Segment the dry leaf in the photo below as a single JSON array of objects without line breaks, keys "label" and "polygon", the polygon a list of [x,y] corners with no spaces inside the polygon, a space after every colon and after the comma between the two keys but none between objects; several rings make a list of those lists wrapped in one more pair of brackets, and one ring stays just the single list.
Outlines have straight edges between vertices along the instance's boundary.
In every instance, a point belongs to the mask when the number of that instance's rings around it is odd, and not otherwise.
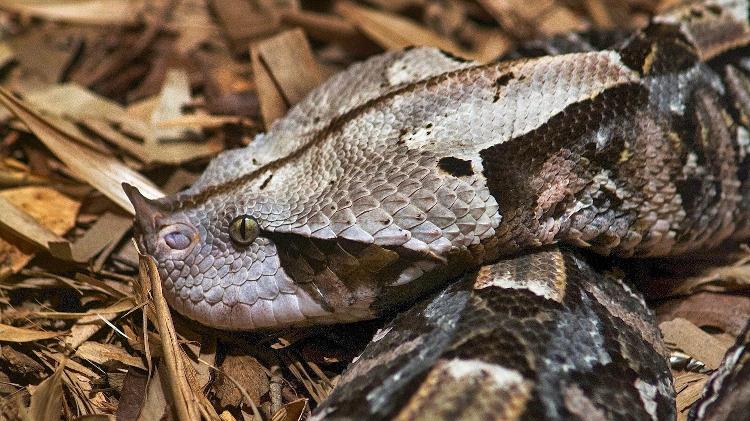
[{"label": "dry leaf", "polygon": [[62,320],[88,318],[87,320],[81,320],[80,323],[87,323],[98,318],[97,316],[111,315],[115,315],[135,309],[135,304],[133,299],[129,297],[107,307],[91,309],[85,312],[45,312],[41,311],[35,312],[29,317],[34,319],[41,318],[59,319]]},{"label": "dry leaf", "polygon": [[75,355],[86,360],[99,364],[105,364],[120,363],[145,370],[140,358],[130,355],[121,347],[114,344],[108,344],[90,341],[86,341],[77,347]]},{"label": "dry leaf", "polygon": [[659,322],[680,317],[686,319],[699,327],[714,327],[719,328],[735,337],[740,334],[750,316],[750,297],[743,295],[736,295],[724,293],[700,292],[689,296],[671,300],[661,304],[656,309]]},{"label": "dry leaf", "polygon": [[0,8],[19,13],[46,19],[88,24],[107,25],[131,25],[138,22],[138,14],[137,3],[129,0],[58,0],[54,1],[44,0],[0,0]]},{"label": "dry leaf", "polygon": [[278,411],[274,413],[271,419],[273,421],[300,421],[305,413],[307,407],[308,399],[298,399],[287,404]]},{"label": "dry leaf", "polygon": [[66,241],[61,244],[51,244],[52,251],[52,255],[65,260],[80,262],[86,262],[90,260],[105,248],[113,241],[118,242],[132,226],[132,219],[108,212],[101,216],[93,226],[80,238],[72,244]]},{"label": "dry leaf", "polygon": [[515,38],[522,40],[533,38],[548,37],[559,33],[583,31],[587,26],[586,22],[567,8],[551,0],[543,0],[532,2],[521,0],[507,0],[503,1],[489,0],[478,0],[482,7],[505,29],[512,33]]},{"label": "dry leaf", "polygon": [[165,380],[161,374],[163,370],[160,369],[153,372],[153,376],[148,383],[146,392],[139,419],[144,421],[153,420],[159,420],[164,419],[165,412],[169,406],[164,386]]},{"label": "dry leaf", "polygon": [[179,344],[169,309],[163,295],[161,281],[155,261],[149,256],[141,254],[139,264],[140,282],[153,294],[153,300],[149,302],[149,307],[152,307],[161,339],[163,356],[167,375],[165,378],[168,382],[173,404],[179,420],[194,420],[198,415],[197,400],[186,380],[186,374],[182,351]]},{"label": "dry leaf", "polygon": [[124,209],[133,214],[134,209],[121,187],[122,182],[127,182],[137,187],[143,195],[149,198],[158,198],[163,196],[162,192],[147,179],[113,158],[83,147],[72,139],[57,127],[39,114],[22,101],[15,98],[5,89],[0,88],[0,102],[13,112],[48,148],[76,174]]},{"label": "dry leaf", "polygon": [[58,421],[62,412],[62,402],[63,398],[62,379],[66,362],[62,361],[54,373],[54,374],[45,380],[36,387],[31,396],[31,400],[28,412],[30,419],[36,421]]},{"label": "dry leaf", "polygon": [[266,7],[267,2],[252,2],[245,0],[211,0],[210,5],[219,20],[236,52],[243,51],[251,40],[274,33],[279,29],[280,17],[276,10]]},{"label": "dry leaf", "polygon": [[[8,77],[3,85],[7,89],[16,90],[20,92],[29,92],[33,90],[43,88],[59,82],[74,59],[78,51],[77,45],[82,39],[80,33],[73,29],[62,29],[52,36],[45,30],[29,30],[17,36],[7,37],[7,42],[15,53],[16,61],[21,64],[10,69]],[[67,38],[70,42],[61,43],[59,38]]]},{"label": "dry leaf", "polygon": [[685,319],[677,318],[676,319],[660,323],[659,327],[662,332],[665,343],[671,348],[676,348],[693,357],[705,363],[706,367],[710,369],[715,369],[719,367],[724,356],[728,346]]},{"label": "dry leaf", "polygon": [[239,124],[243,122],[242,117],[229,115],[217,115],[193,114],[191,115],[185,115],[170,119],[160,121],[157,125],[158,128],[186,127],[195,128],[216,128],[226,124]]},{"label": "dry leaf", "polygon": [[63,333],[55,332],[46,332],[32,329],[20,328],[3,324],[0,324],[0,342],[13,342],[17,343],[26,342],[30,342],[58,337],[63,335]]},{"label": "dry leaf", "polygon": [[[245,355],[228,355],[222,363],[220,369],[214,388],[219,399],[222,407],[231,406],[238,406],[243,400],[243,394],[237,387],[243,388],[249,398],[255,405],[259,405],[261,397],[267,393],[270,386],[268,377],[263,367],[254,357]],[[231,377],[235,381],[228,381],[227,376]]]},{"label": "dry leaf", "polygon": [[0,42],[0,68],[4,68],[8,64],[14,60],[16,56],[14,51],[12,47],[6,42]]},{"label": "dry leaf", "polygon": [[379,51],[378,47],[361,33],[352,23],[337,15],[317,13],[308,11],[298,10],[290,10],[282,13],[282,18],[283,22],[291,26],[300,26],[310,38],[339,44],[356,57],[374,54]]},{"label": "dry leaf", "polygon": [[148,131],[148,125],[143,121],[132,117],[123,106],[91,91],[75,83],[66,83],[51,86],[24,94],[27,102],[37,110],[46,114],[72,119],[78,122],[93,120],[106,121],[121,124],[123,129],[141,137],[145,137]]}]

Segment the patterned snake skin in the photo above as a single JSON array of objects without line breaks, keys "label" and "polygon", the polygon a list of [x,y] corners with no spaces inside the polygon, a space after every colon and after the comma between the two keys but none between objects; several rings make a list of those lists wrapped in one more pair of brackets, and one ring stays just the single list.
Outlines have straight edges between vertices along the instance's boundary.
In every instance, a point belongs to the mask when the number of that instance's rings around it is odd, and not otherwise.
[{"label": "patterned snake skin", "polygon": [[744,330],[739,336],[734,346],[728,350],[721,366],[712,376],[703,393],[701,400],[690,410],[690,421],[703,420],[709,421],[747,419],[750,412],[750,319]]},{"label": "patterned snake skin", "polygon": [[[394,346],[414,342],[419,330],[441,334],[422,338],[429,361],[418,367],[402,367],[411,384],[393,384],[394,390],[418,390],[384,406],[366,406],[340,417],[353,419],[364,413],[381,418],[421,413],[432,383],[471,377],[461,388],[501,388],[507,399],[483,400],[473,395],[439,392],[447,407],[432,406],[428,409],[451,417],[450,401],[464,399],[500,405],[481,409],[523,418],[666,419],[675,417],[668,371],[661,355],[662,345],[642,305],[620,284],[605,286],[607,275],[593,271],[575,253],[547,248],[554,244],[579,247],[598,254],[621,256],[667,256],[703,250],[723,242],[750,237],[750,32],[747,0],[715,0],[685,4],[653,19],[652,23],[615,48],[480,64],[461,60],[429,47],[381,54],[332,77],[245,148],[221,153],[191,188],[171,197],[149,200],[129,185],[123,185],[136,209],[138,245],[156,259],[170,305],[183,315],[215,328],[242,330],[365,320],[403,305],[469,272],[479,270],[477,279],[467,278],[410,314],[429,319],[421,325],[396,322],[383,340]],[[359,372],[382,376],[363,363],[353,365],[342,381],[370,397],[389,392]],[[431,305],[456,315],[456,325],[442,325],[441,314],[426,315]],[[372,361],[389,352],[375,344],[361,358]],[[612,396],[613,386],[592,381],[600,376],[623,387],[622,397]],[[358,399],[340,388],[340,410]],[[319,414],[336,416],[337,404],[329,402]],[[403,362],[416,348],[392,359]],[[488,288],[476,288],[484,275]]]},{"label": "patterned snake skin", "polygon": [[[750,116],[750,65],[743,48],[750,38],[745,1],[724,1],[732,6],[720,7],[714,2],[682,8],[659,17],[620,49],[578,53],[480,65],[459,60],[429,48],[382,54],[332,77],[247,148],[229,151],[216,158],[193,187],[175,196],[151,202],[127,187],[136,209],[142,247],[156,258],[170,303],[180,313],[211,326],[240,330],[365,319],[500,256],[556,242],[585,247],[604,254],[650,256],[675,254],[704,249],[731,237],[746,237],[750,232],[747,123]],[[242,214],[259,227],[259,235],[249,244],[238,244],[230,238],[230,223]]]},{"label": "patterned snake skin", "polygon": [[405,420],[573,419],[594,420],[666,420],[675,418],[674,390],[660,335],[642,300],[613,273],[597,273],[577,254],[552,248],[538,251],[486,266],[405,312],[380,331],[342,377],[333,392],[317,410],[314,419]]}]

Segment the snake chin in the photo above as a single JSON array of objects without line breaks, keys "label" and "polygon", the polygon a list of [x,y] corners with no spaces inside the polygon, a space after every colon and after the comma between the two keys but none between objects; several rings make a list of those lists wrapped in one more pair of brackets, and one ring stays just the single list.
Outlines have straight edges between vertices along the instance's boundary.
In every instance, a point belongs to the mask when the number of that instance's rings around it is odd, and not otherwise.
[{"label": "snake chin", "polygon": [[246,281],[239,285],[230,284],[231,279],[214,282],[203,280],[207,285],[214,285],[205,291],[201,284],[193,285],[183,277],[173,282],[165,273],[161,273],[164,280],[165,296],[169,304],[179,313],[188,318],[210,327],[227,330],[242,331],[270,329],[348,322],[372,318],[374,314],[366,308],[354,309],[350,308],[345,312],[330,311],[313,298],[306,290],[297,285],[283,273],[253,281]]}]

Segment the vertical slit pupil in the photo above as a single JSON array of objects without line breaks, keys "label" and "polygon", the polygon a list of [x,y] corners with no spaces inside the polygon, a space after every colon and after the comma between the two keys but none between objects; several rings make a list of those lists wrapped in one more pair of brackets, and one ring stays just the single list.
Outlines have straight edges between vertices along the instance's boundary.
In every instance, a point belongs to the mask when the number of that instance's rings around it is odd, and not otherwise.
[{"label": "vertical slit pupil", "polygon": [[246,222],[247,218],[243,217],[242,219],[241,217],[240,234],[242,240],[246,240]]}]

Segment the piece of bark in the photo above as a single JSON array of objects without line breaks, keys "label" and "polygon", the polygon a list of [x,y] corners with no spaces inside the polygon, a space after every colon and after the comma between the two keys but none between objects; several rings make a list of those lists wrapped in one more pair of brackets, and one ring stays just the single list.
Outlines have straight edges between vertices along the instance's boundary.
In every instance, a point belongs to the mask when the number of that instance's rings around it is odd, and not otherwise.
[{"label": "piece of bark", "polygon": [[335,11],[351,22],[369,38],[384,48],[390,50],[397,50],[414,46],[431,46],[436,47],[455,55],[466,58],[474,58],[473,52],[467,51],[450,39],[440,35],[411,20],[395,14],[372,9],[358,5],[349,1],[341,1],[336,3]]},{"label": "piece of bark", "polygon": [[255,39],[275,33],[280,29],[281,19],[276,10],[266,8],[247,0],[211,0],[210,4],[226,34],[235,53],[243,52],[249,42]]},{"label": "piece of bark", "polygon": [[250,74],[250,69],[243,63],[231,61],[216,65],[204,63],[204,79],[205,83],[204,90],[207,110],[214,114],[220,114],[249,117],[255,119],[259,116],[259,110],[258,97],[255,91],[255,85]]},{"label": "piece of bark", "polygon": [[314,57],[303,31],[295,28],[255,44],[251,48],[251,57],[256,86],[260,102],[261,115],[267,128],[272,122],[285,114],[288,108],[300,101],[313,89],[319,85],[322,80],[322,74],[319,66]]},{"label": "piece of bark", "polygon": [[685,318],[700,328],[711,327],[718,328],[734,337],[740,334],[750,316],[750,297],[743,295],[737,295],[724,293],[700,292],[683,298],[669,300],[659,305],[656,309],[657,318],[659,322],[666,321],[676,318]]}]

